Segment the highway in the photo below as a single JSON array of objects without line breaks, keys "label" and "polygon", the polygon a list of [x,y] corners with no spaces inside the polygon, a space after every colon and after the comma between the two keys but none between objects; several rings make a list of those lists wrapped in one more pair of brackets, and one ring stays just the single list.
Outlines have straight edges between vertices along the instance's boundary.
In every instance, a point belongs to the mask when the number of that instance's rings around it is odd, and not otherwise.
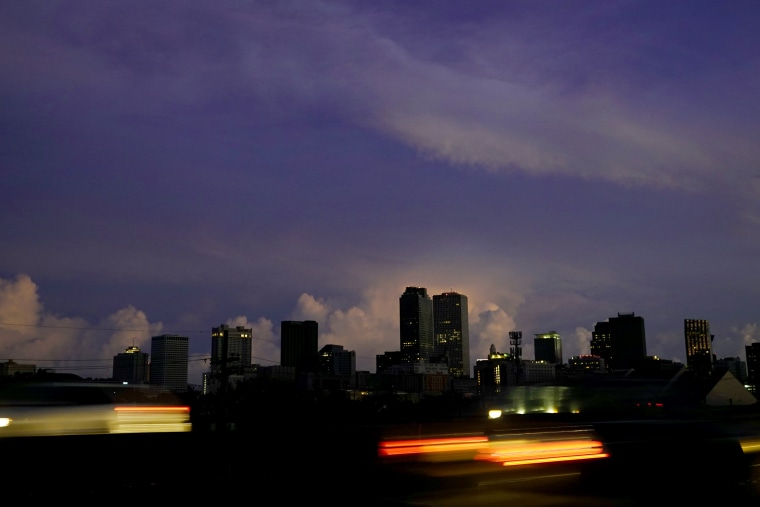
[{"label": "highway", "polygon": [[76,498],[79,505],[101,505],[114,497],[195,502],[199,496],[219,495],[229,501],[309,495],[332,505],[491,506],[517,503],[527,507],[570,505],[609,506],[635,506],[668,501],[717,501],[736,504],[759,501],[757,472],[760,425],[755,420],[721,421],[663,420],[577,422],[513,419],[494,426],[481,421],[373,426],[359,426],[303,421],[290,425],[268,424],[246,431],[123,434],[0,438],[0,452],[3,457],[3,489],[18,498],[36,502]]}]

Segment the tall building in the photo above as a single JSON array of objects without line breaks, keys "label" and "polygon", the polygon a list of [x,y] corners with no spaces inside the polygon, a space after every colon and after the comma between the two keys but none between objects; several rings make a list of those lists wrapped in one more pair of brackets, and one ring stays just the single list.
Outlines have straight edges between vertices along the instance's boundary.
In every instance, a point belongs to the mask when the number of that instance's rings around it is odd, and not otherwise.
[{"label": "tall building", "polygon": [[712,343],[713,337],[710,333],[710,326],[708,320],[694,319],[684,319],[684,333],[686,352],[687,368],[693,372],[696,377],[702,378],[706,378],[711,375],[713,368],[713,360]]},{"label": "tall building", "polygon": [[140,348],[136,346],[130,346],[122,353],[117,354],[113,359],[113,371],[112,378],[117,381],[140,384],[148,382],[149,368],[149,354],[140,351]]},{"label": "tall building", "polygon": [[294,367],[297,373],[313,373],[317,371],[318,367],[318,322],[309,320],[307,321],[281,321],[281,366],[288,367]]},{"label": "tall building", "polygon": [[327,375],[338,375],[351,376],[355,374],[356,370],[356,353],[352,350],[344,350],[344,347],[340,345],[328,344],[320,349],[319,354],[320,373]]},{"label": "tall building", "polygon": [[404,363],[412,363],[429,360],[434,355],[434,334],[433,303],[427,292],[427,288],[415,287],[407,287],[399,300],[400,328],[400,349]]},{"label": "tall building", "polygon": [[243,375],[246,368],[251,366],[252,350],[252,329],[241,326],[231,327],[227,325],[221,325],[212,329],[211,372],[216,375],[222,374],[226,376],[233,375]]},{"label": "tall building", "polygon": [[542,361],[559,365],[563,364],[563,359],[561,339],[559,334],[555,331],[551,331],[547,333],[537,334],[534,335],[534,353],[536,361]]},{"label": "tall building", "polygon": [[754,394],[758,394],[758,386],[760,383],[760,342],[754,342],[745,346],[745,356],[747,371],[747,382],[750,391]]},{"label": "tall building", "polygon": [[646,360],[646,343],[644,319],[632,313],[618,313],[617,317],[610,318],[605,322],[597,322],[592,333],[590,348],[591,355],[596,355],[603,358],[608,369],[628,369],[636,367]]},{"label": "tall building", "polygon": [[187,390],[188,380],[188,367],[189,341],[188,337],[168,334],[152,337],[151,348],[150,373],[150,384],[161,387],[164,391],[183,392]]},{"label": "tall building", "polygon": [[448,362],[449,374],[452,378],[470,378],[469,326],[468,321],[468,301],[467,296],[454,292],[448,292],[433,296],[434,338],[434,354],[445,356]]}]

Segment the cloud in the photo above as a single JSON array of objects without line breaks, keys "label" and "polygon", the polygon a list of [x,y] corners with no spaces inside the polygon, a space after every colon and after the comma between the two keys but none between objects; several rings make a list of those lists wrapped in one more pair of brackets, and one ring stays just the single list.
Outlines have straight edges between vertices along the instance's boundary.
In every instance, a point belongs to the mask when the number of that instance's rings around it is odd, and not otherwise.
[{"label": "cloud", "polygon": [[144,312],[130,305],[107,316],[97,327],[115,330],[102,338],[105,342],[102,346],[101,356],[106,357],[113,356],[123,351],[130,346],[137,346],[144,350],[150,350],[151,337],[162,334],[163,323],[151,323]]},{"label": "cloud", "polygon": [[357,370],[375,371],[376,355],[399,349],[398,334],[398,323],[395,318],[398,311],[397,306],[393,312],[388,303],[397,301],[398,295],[394,298],[381,288],[373,288],[363,292],[359,303],[343,308],[335,307],[324,299],[305,294],[300,296],[292,316],[294,320],[316,320],[319,325],[319,347],[329,344],[342,345],[347,349],[357,351]]},{"label": "cloud", "polygon": [[590,344],[592,333],[592,331],[583,327],[576,327],[574,333],[566,340],[562,336],[564,361],[566,362],[571,357],[590,353]]},{"label": "cloud", "polygon": [[728,335],[717,337],[714,340],[712,345],[714,354],[719,358],[730,357],[735,357],[746,358],[746,351],[745,347],[760,340],[760,331],[757,323],[748,323],[741,326],[737,326],[731,327]]},{"label": "cloud", "polygon": [[133,344],[149,350],[150,336],[161,333],[162,323],[150,323],[145,313],[129,305],[105,317],[96,325],[82,318],[58,316],[46,311],[40,300],[37,286],[28,275],[20,274],[12,280],[0,279],[0,327],[3,331],[3,342],[0,348],[0,359],[34,364],[39,368],[53,368],[57,371],[73,373],[85,377],[105,378],[110,375],[114,356]]},{"label": "cloud", "polygon": [[[515,330],[515,321],[507,312],[494,303],[488,302],[481,304],[470,304],[469,315],[471,360],[473,364],[476,359],[486,358],[492,344],[496,347],[497,352],[506,353],[510,352],[509,332]],[[531,340],[525,340],[523,347],[523,357],[529,357],[532,353],[532,344]]]},{"label": "cloud", "polygon": [[311,320],[319,322],[324,322],[331,311],[330,307],[325,302],[323,299],[317,299],[312,295],[304,293],[298,299],[295,310],[294,309],[292,320]]},{"label": "cloud", "polygon": [[[193,108],[218,101],[228,90],[215,78],[221,70],[230,77],[224,83],[240,83],[230,96],[274,110],[284,116],[326,108],[359,126],[370,126],[428,156],[458,166],[476,167],[491,171],[518,171],[534,174],[560,174],[630,184],[687,189],[701,188],[711,181],[713,172],[747,174],[760,152],[741,120],[728,120],[720,107],[710,111],[712,122],[694,116],[680,100],[666,101],[657,94],[619,84],[620,61],[612,57],[616,48],[627,53],[639,50],[626,36],[611,38],[600,59],[600,47],[582,43],[583,33],[546,31],[553,38],[542,41],[527,39],[523,31],[495,30],[499,23],[515,23],[496,10],[480,30],[459,30],[454,46],[467,48],[452,59],[427,50],[443,33],[430,30],[408,30],[415,11],[362,10],[327,2],[314,2],[297,6],[256,3],[248,9],[152,8],[149,15],[118,13],[95,6],[59,10],[62,28],[49,40],[40,37],[26,50],[40,54],[54,50],[58,77],[43,82],[67,82],[86,75],[69,85],[74,89],[105,89],[123,94],[126,99],[107,107],[132,109],[152,115],[167,108]],[[571,59],[574,65],[555,72],[542,68],[548,62]],[[542,55],[544,60],[508,58],[493,48],[509,48],[509,54]],[[527,9],[518,15],[544,31],[536,17],[545,13]],[[576,43],[573,55],[553,56],[564,45]],[[203,18],[205,27],[200,43],[196,26]],[[584,87],[570,85],[585,79],[591,82]],[[30,61],[49,61],[29,56]],[[606,10],[596,15],[614,15]],[[298,38],[281,35],[298,33]]]}]

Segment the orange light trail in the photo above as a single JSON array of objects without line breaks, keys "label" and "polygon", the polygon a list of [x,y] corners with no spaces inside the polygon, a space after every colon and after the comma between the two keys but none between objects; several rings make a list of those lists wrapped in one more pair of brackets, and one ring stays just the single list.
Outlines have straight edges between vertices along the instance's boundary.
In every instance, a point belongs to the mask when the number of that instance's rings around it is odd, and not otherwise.
[{"label": "orange light trail", "polygon": [[487,452],[479,455],[476,459],[500,462],[505,466],[591,459],[610,457],[608,453],[604,452],[603,446],[601,442],[589,440],[565,440],[550,442],[515,442],[491,443]]},{"label": "orange light trail", "polygon": [[114,411],[119,412],[189,412],[190,408],[186,406],[118,406],[114,407]]},{"label": "orange light trail", "polygon": [[437,438],[408,440],[386,441],[381,442],[379,453],[382,456],[392,456],[416,454],[422,454],[438,452],[447,452],[469,450],[478,450],[488,443],[488,437],[456,437],[452,438]]},{"label": "orange light trail", "polygon": [[470,437],[439,438],[384,441],[380,442],[379,456],[439,455],[444,454],[456,455],[461,460],[464,456],[461,451],[474,451],[468,459],[498,463],[507,466],[605,458],[609,457],[600,441],[585,439],[546,441],[517,440],[490,441],[486,436]]}]

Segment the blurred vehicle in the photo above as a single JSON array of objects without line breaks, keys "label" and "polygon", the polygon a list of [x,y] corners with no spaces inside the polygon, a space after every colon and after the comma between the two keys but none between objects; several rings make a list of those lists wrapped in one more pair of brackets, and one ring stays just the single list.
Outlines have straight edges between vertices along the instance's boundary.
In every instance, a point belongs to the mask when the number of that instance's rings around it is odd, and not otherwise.
[{"label": "blurred vehicle", "polygon": [[163,394],[150,393],[149,386],[136,386],[108,383],[66,382],[29,382],[7,381],[0,384],[0,437],[27,437],[69,435],[86,435],[132,433],[191,432],[190,408],[176,399]]}]

